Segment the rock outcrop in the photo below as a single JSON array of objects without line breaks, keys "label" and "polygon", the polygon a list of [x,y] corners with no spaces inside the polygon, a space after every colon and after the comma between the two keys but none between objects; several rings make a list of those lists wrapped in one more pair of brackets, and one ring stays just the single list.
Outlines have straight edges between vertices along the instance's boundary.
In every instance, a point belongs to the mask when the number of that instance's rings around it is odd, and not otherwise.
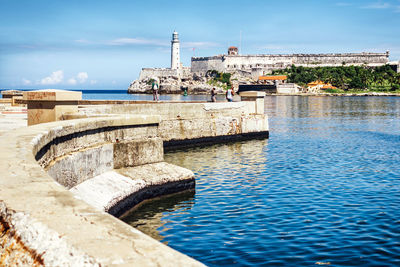
[{"label": "rock outcrop", "polygon": [[[213,86],[216,90],[216,94],[224,94],[223,83],[217,83],[211,84],[211,78],[194,75],[190,77],[181,78],[178,76],[156,76],[159,80],[160,86],[160,94],[182,94],[186,89],[188,94],[209,94]],[[128,89],[128,93],[146,93],[151,94],[152,90],[151,86],[154,78],[150,78],[146,77],[146,78],[133,81],[130,85]]]}]

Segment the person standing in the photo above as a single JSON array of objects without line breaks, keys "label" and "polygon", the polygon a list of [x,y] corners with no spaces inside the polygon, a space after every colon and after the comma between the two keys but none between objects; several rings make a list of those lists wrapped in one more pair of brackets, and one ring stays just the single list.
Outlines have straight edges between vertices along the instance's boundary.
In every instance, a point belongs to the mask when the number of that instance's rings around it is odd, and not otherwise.
[{"label": "person standing", "polygon": [[212,102],[216,102],[216,95],[215,88],[212,88],[211,93],[211,100]]},{"label": "person standing", "polygon": [[159,86],[157,80],[153,80],[152,87],[153,97],[153,101],[159,101],[159,93],[158,95]]},{"label": "person standing", "polygon": [[226,98],[228,102],[232,102],[233,101],[233,97],[234,93],[233,86],[229,88],[226,93]]}]

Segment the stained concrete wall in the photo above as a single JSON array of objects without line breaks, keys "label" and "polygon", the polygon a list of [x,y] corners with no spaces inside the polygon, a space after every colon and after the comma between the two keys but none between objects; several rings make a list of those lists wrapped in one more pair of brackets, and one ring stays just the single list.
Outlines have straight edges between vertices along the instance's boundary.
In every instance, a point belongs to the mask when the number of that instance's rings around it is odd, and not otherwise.
[{"label": "stained concrete wall", "polygon": [[[0,182],[0,232],[0,253],[7,256],[0,259],[0,263],[13,265],[84,266],[116,265],[139,266],[202,266],[202,264],[154,240],[103,211],[119,216],[128,207],[155,196],[194,188],[194,174],[189,170],[162,162],[162,142],[215,138],[225,139],[243,134],[264,134],[268,132],[268,122],[265,114],[256,114],[255,104],[251,102],[238,103],[176,103],[129,105],[116,105],[92,107],[81,107],[82,114],[92,115],[92,118],[40,124],[6,133],[0,139],[0,168],[2,175]],[[104,113],[108,113],[106,117],[97,117]],[[150,116],[141,114],[160,114]]]},{"label": "stained concrete wall", "polygon": [[[80,109],[81,114],[88,116],[93,116],[97,114],[157,114],[160,116],[159,135],[165,144],[169,142],[189,140],[195,139],[200,142],[202,138],[207,139],[208,143],[211,138],[215,138],[219,142],[222,140],[217,137],[233,137],[237,135],[255,134],[266,135],[269,129],[267,116],[263,114],[264,108],[263,103],[261,112],[256,113],[256,102],[249,102],[241,102],[203,103],[163,103],[145,104],[89,106],[82,106]],[[262,124],[258,123],[263,120]],[[252,124],[256,123],[257,127]]]},{"label": "stained concrete wall", "polygon": [[[94,118],[41,124],[5,133],[0,140],[0,167],[2,174],[0,181],[0,218],[1,230],[0,243],[1,263],[13,265],[34,264],[52,266],[101,266],[116,265],[139,266],[202,266],[200,263],[152,239],[101,210],[90,205],[58,183],[37,163],[46,166],[72,153],[78,153],[115,142],[117,137],[122,142],[134,137],[129,131],[139,124],[148,124],[151,129],[155,119],[151,118],[122,116],[124,117]],[[87,156],[75,157],[78,160]]]}]

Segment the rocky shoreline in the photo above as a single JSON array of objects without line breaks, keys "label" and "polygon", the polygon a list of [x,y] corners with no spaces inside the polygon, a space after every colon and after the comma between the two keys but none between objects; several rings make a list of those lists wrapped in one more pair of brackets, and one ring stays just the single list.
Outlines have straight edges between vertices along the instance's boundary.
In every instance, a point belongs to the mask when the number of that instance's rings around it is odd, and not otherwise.
[{"label": "rocky shoreline", "polygon": [[[161,77],[159,81],[160,86],[159,91],[160,94],[183,94],[185,90],[189,94],[210,94],[211,89],[215,88],[217,94],[224,94],[225,92],[221,84],[212,85],[207,83],[208,79],[204,77],[195,77],[192,79],[187,79],[183,80],[176,77]],[[140,80],[136,80],[131,83],[128,89],[128,94],[136,94],[134,93],[143,94],[152,94],[152,87],[151,89],[152,79],[150,78]]]},{"label": "rocky shoreline", "polygon": [[[197,76],[193,74],[193,77],[182,79],[176,76],[172,76],[160,77],[159,80],[160,87],[159,92],[161,94],[183,94],[185,90],[189,95],[199,95],[210,94],[212,88],[216,88],[216,94],[225,94],[224,84],[212,80],[212,77]],[[286,94],[279,93],[267,94],[268,95],[306,96],[400,96],[400,93],[373,92],[357,93],[328,93],[321,91],[311,91],[305,92],[304,88],[302,92],[298,93]],[[144,79],[139,79],[132,82],[127,90],[129,94],[152,94],[152,90],[151,86],[152,82],[152,78],[148,78]],[[235,76],[236,79],[231,82],[236,91],[239,85],[239,79]],[[246,84],[252,83],[248,79],[243,81]]]}]

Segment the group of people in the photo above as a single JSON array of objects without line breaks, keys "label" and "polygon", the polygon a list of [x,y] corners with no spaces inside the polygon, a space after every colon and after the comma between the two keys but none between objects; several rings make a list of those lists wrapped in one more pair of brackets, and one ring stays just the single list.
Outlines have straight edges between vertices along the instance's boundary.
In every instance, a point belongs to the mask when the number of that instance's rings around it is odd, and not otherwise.
[{"label": "group of people", "polygon": [[[159,85],[157,81],[155,79],[152,83],[153,101],[159,101]],[[228,102],[232,102],[233,101],[233,97],[235,93],[232,85],[231,87],[227,89],[226,94],[226,98]],[[211,93],[211,102],[216,102],[216,89],[214,88],[212,88]]]},{"label": "group of people", "polygon": [[[228,102],[232,102],[233,101],[233,97],[235,93],[232,85],[230,88],[228,88],[225,95],[226,95],[226,98]],[[211,102],[216,102],[216,93],[215,88],[212,88],[211,93]]]}]

